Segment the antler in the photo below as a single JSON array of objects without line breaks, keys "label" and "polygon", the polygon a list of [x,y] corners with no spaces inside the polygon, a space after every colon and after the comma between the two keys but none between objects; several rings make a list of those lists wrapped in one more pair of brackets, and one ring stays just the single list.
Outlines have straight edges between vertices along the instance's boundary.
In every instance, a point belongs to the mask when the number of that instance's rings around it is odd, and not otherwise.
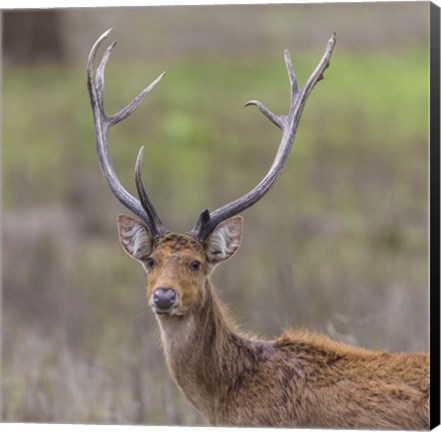
[{"label": "antler", "polygon": [[270,170],[258,185],[245,195],[211,212],[207,210],[202,211],[195,225],[189,234],[201,241],[205,240],[218,224],[250,207],[263,197],[273,185],[282,172],[290,152],[305,103],[316,83],[324,78],[323,74],[328,66],[336,41],[336,35],[334,32],[328,43],[324,54],[318,65],[309,78],[303,90],[299,89],[293,66],[287,49],[284,54],[291,87],[291,101],[288,115],[277,116],[264,106],[261,102],[254,100],[247,102],[244,106],[254,105],[273,123],[282,130],[282,137],[280,145]]},{"label": "antler", "polygon": [[146,95],[152,90],[165,74],[165,71],[138,95],[132,102],[115,114],[110,116],[105,113],[104,106],[104,77],[105,67],[111,52],[117,42],[115,41],[107,48],[100,64],[97,69],[95,78],[94,63],[96,53],[101,44],[108,36],[113,29],[110,29],[99,37],[90,51],[87,68],[87,81],[90,100],[93,112],[95,131],[96,149],[102,174],[105,178],[110,188],[119,201],[141,219],[147,226],[152,236],[156,238],[168,232],[151,202],[146,192],[142,181],[140,169],[143,155],[143,147],[141,147],[136,161],[135,178],[139,200],[132,196],[122,185],[116,175],[109,153],[108,135],[110,127],[123,120],[131,114],[140,104]]}]

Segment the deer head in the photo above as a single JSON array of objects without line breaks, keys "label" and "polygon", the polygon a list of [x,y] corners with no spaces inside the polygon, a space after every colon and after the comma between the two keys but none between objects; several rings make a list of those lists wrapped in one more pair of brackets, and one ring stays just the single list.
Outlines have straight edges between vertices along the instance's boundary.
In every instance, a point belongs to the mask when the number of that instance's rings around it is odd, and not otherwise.
[{"label": "deer head", "polygon": [[243,220],[241,216],[232,217],[219,224],[204,242],[200,241],[188,234],[167,233],[156,239],[151,235],[146,225],[131,217],[121,214],[118,218],[118,226],[120,241],[125,251],[133,258],[140,262],[148,275],[147,291],[149,304],[157,314],[183,315],[198,309],[204,305],[206,281],[215,266],[233,256],[240,244],[242,235]]},{"label": "deer head", "polygon": [[282,172],[290,152],[305,103],[315,84],[323,78],[323,72],[329,65],[329,61],[335,44],[335,34],[330,38],[325,52],[317,67],[308,80],[303,90],[299,89],[289,53],[285,50],[285,61],[289,77],[291,93],[291,101],[288,115],[276,116],[260,102],[255,100],[247,102],[245,106],[254,105],[273,123],[282,130],[282,138],[272,166],[259,184],[253,189],[241,197],[213,211],[203,210],[193,228],[186,234],[170,233],[162,222],[147,194],[141,177],[142,147],[139,152],[135,167],[135,181],[139,199],[135,198],[122,186],[115,173],[109,152],[108,141],[108,134],[110,127],[129,116],[163,77],[164,72],[135,98],[131,103],[114,115],[107,115],[104,110],[104,76],[105,66],[116,41],[108,47],[98,68],[95,77],[94,60],[99,46],[110,35],[108,30],[96,42],[90,51],[87,70],[88,87],[94,118],[97,153],[101,170],[110,188],[119,201],[137,216],[140,220],[124,215],[118,217],[119,238],[123,248],[131,257],[140,262],[148,275],[148,302],[157,314],[182,316],[202,306],[204,302],[206,280],[217,265],[233,256],[240,245],[243,231],[243,219],[238,214],[253,205],[267,193]]}]

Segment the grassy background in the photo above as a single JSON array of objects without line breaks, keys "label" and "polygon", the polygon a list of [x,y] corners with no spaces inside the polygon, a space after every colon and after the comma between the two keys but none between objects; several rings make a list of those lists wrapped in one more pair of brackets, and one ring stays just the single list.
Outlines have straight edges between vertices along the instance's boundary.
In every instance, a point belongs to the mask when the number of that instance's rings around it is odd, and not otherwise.
[{"label": "grassy background", "polygon": [[251,189],[269,168],[280,138],[279,131],[254,108],[242,109],[243,102],[257,97],[276,113],[285,113],[290,102],[282,49],[289,48],[300,83],[304,83],[318,61],[333,30],[339,38],[330,67],[308,100],[288,165],[275,187],[263,200],[245,212],[245,237],[237,257],[217,270],[213,281],[243,327],[269,339],[285,327],[302,325],[367,348],[392,351],[422,351],[428,349],[428,225],[428,44],[428,4],[308,5],[244,7],[127,9],[98,11],[74,10],[66,12],[66,31],[71,61],[65,66],[43,64],[32,67],[4,67],[3,81],[3,420],[86,423],[205,424],[176,388],[166,369],[154,319],[145,304],[145,277],[141,268],[124,254],[117,241],[116,215],[125,211],[111,194],[101,177],[95,155],[92,118],[85,86],[85,56],[98,34],[114,25],[120,42],[108,66],[106,80],[107,111],[115,112],[164,69],[169,73],[133,116],[111,130],[111,151],[120,180],[134,193],[133,168],[138,148],[145,144],[144,177],[153,200],[168,227],[179,232],[190,229],[201,209],[218,207]]}]

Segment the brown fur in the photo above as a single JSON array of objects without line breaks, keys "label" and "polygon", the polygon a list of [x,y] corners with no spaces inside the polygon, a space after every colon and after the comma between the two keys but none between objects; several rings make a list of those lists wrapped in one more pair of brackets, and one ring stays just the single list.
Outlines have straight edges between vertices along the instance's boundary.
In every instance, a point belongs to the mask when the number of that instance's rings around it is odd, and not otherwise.
[{"label": "brown fur", "polygon": [[[269,341],[243,336],[229,317],[209,279],[210,267],[205,257],[208,244],[201,244],[188,235],[168,234],[154,244],[151,255],[157,263],[156,268],[149,273],[147,290],[149,297],[157,286],[171,286],[179,293],[181,302],[178,314],[157,316],[168,367],[175,381],[188,399],[212,425],[338,428],[429,429],[429,362],[427,354],[392,354],[366,350],[334,341],[326,336],[302,330],[285,330],[279,338]],[[190,270],[188,264],[195,259],[201,260],[202,268],[197,272]]]}]

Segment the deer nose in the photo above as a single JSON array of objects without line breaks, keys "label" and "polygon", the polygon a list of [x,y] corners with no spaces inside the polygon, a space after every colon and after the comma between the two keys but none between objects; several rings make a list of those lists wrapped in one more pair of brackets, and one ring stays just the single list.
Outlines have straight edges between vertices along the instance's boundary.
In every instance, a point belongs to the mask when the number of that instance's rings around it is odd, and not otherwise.
[{"label": "deer nose", "polygon": [[171,288],[158,288],[154,291],[153,298],[153,303],[158,309],[163,310],[171,309],[170,308],[175,305],[176,299],[176,291]]}]

